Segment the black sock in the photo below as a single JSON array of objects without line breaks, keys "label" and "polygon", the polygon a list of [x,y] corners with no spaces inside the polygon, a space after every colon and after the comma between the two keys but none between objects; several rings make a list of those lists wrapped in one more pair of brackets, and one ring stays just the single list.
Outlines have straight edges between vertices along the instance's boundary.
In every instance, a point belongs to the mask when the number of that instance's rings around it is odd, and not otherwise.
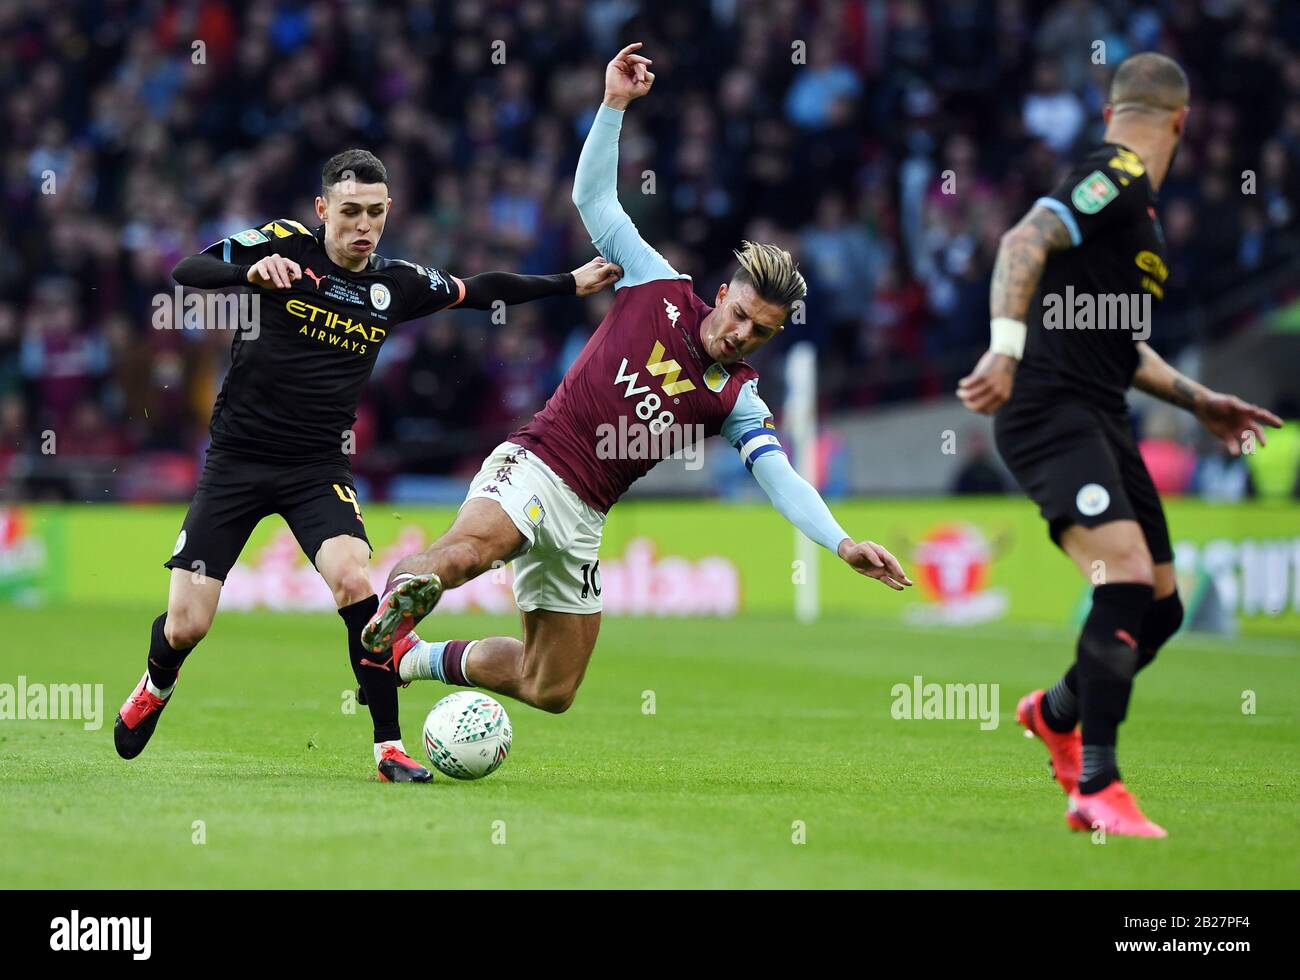
[{"label": "black sock", "polygon": [[148,671],[150,679],[154,686],[163,691],[174,685],[181,665],[194,647],[182,650],[173,649],[166,639],[164,628],[168,614],[164,612],[153,622],[148,660]]},{"label": "black sock", "polygon": [[1072,731],[1077,724],[1079,716],[1077,672],[1076,666],[1072,665],[1065,675],[1051,688],[1046,691],[1042,704],[1042,713],[1047,726],[1054,731],[1062,733]]},{"label": "black sock", "polygon": [[1153,600],[1148,608],[1142,624],[1141,633],[1138,637],[1139,647],[1139,658],[1136,670],[1140,671],[1152,662],[1163,645],[1177,632],[1183,621],[1184,610],[1177,590],[1163,598]]},{"label": "black sock", "polygon": [[1102,585],[1094,589],[1092,609],[1085,623],[1078,645],[1077,676],[1085,758],[1091,756],[1095,765],[1078,787],[1081,793],[1097,792],[1120,777],[1114,754],[1118,726],[1125,718],[1139,656],[1137,638],[1153,593],[1152,586],[1136,583]]},{"label": "black sock", "polygon": [[350,663],[364,696],[364,702],[370,711],[374,728],[374,742],[393,741],[401,738],[399,720],[397,687],[398,679],[394,671],[363,665],[360,661],[372,658],[361,642],[361,631],[378,610],[378,596],[373,595],[338,610],[347,627]]},{"label": "black sock", "polygon": [[1082,766],[1080,781],[1081,792],[1096,792],[1092,789],[1086,790],[1081,789],[1085,784],[1090,786],[1099,783],[1098,788],[1103,788],[1111,781],[1118,778],[1116,747],[1112,745],[1084,745],[1083,749]]}]

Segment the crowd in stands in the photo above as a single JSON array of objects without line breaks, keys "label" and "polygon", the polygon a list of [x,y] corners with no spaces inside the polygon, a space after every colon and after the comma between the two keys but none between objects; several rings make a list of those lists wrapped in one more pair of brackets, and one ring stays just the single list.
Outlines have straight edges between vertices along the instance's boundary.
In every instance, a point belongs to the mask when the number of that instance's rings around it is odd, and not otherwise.
[{"label": "crowd in stands", "polygon": [[[1186,138],[1159,197],[1171,271],[1152,343],[1167,356],[1238,329],[1261,308],[1292,298],[1274,290],[1224,314],[1221,299],[1287,258],[1300,178],[1300,6],[1286,2],[1030,0],[573,0],[236,3],[232,0],[22,0],[0,6],[0,162],[8,257],[0,266],[0,483],[34,496],[185,497],[206,442],[208,417],[229,359],[228,331],[159,328],[153,310],[178,260],[225,236],[282,216],[312,224],[322,161],[350,145],[373,149],[387,164],[394,207],[379,251],[468,276],[491,268],[545,274],[575,268],[594,253],[569,197],[578,152],[601,95],[604,64],[626,40],[643,40],[658,75],[653,93],[629,110],[621,142],[621,199],[643,233],[708,299],[735,267],[731,251],[744,238],[777,242],[794,251],[811,286],[804,315],[756,361],[776,405],[784,349],[809,339],[819,350],[824,411],[947,396],[987,343],[987,285],[1000,235],[1060,177],[1072,156],[1099,138],[1108,76],[1127,53],[1156,48],[1178,59],[1190,76],[1194,103]],[[386,341],[358,418],[356,469],[380,491],[398,473],[460,473],[542,404],[609,305],[608,295],[512,308],[503,323],[463,310],[404,325]],[[115,471],[88,488],[39,458],[48,433],[76,473]]]}]

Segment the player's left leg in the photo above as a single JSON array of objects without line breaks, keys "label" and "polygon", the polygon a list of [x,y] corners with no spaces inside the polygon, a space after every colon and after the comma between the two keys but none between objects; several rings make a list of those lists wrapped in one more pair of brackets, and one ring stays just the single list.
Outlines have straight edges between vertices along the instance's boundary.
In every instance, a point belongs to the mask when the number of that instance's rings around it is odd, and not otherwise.
[{"label": "player's left leg", "polygon": [[1116,755],[1118,728],[1125,719],[1140,656],[1138,639],[1153,599],[1154,565],[1141,526],[1134,520],[1120,519],[1090,527],[1074,524],[1061,533],[1061,546],[1093,582],[1102,581],[1094,587],[1092,608],[1085,622],[1077,648],[1078,713],[1082,723],[1082,769],[1076,790],[1070,794],[1069,822],[1076,830],[1103,825],[1109,833],[1163,838],[1167,833],[1143,814],[1121,780]]},{"label": "player's left leg", "polygon": [[372,585],[369,567],[370,547],[365,539],[346,534],[327,539],[320,546],[315,557],[316,568],[331,590],[337,608],[347,630],[349,659],[364,702],[370,711],[373,727],[375,761],[382,779],[389,781],[429,781],[431,774],[407,755],[401,740],[397,689],[398,681],[392,672],[370,662],[361,641],[361,629],[378,608],[378,598]]},{"label": "player's left leg", "polygon": [[483,688],[552,713],[562,713],[571,707],[597,641],[601,617],[599,612],[585,614],[537,609],[522,613],[524,640],[500,635],[472,641],[458,640],[420,644],[398,665],[404,680],[435,679],[454,685]]},{"label": "player's left leg", "polygon": [[[1135,675],[1150,664],[1167,641],[1174,636],[1183,622],[1184,608],[1178,595],[1174,567],[1171,561],[1153,565],[1153,599],[1143,618],[1141,630],[1138,636],[1138,656]],[[1041,709],[1052,727],[1058,731],[1071,730],[1078,722],[1078,667],[1076,662],[1047,694]]]},{"label": "player's left leg", "polygon": [[[1152,562],[1153,595],[1135,637],[1137,641],[1137,657],[1134,676],[1150,665],[1166,642],[1175,635],[1183,621],[1184,610],[1178,593],[1169,531],[1158,493],[1135,446],[1120,443],[1117,462],[1124,497],[1140,529]],[[1041,707],[1045,727],[1057,732],[1072,732],[1079,720],[1079,667],[1077,661],[1043,697]],[[1090,581],[1095,581],[1098,570],[1105,570],[1109,582],[1111,569],[1095,564],[1097,557],[1082,553],[1074,559],[1082,572]]]},{"label": "player's left leg", "polygon": [[407,755],[401,741],[396,678],[390,670],[370,665],[360,639],[362,628],[379,606],[369,572],[370,547],[350,470],[345,462],[322,461],[287,467],[275,477],[276,510],[284,517],[305,555],[310,559],[330,589],[347,632],[348,658],[371,716],[374,730],[374,758],[382,781],[430,781],[433,775]]}]

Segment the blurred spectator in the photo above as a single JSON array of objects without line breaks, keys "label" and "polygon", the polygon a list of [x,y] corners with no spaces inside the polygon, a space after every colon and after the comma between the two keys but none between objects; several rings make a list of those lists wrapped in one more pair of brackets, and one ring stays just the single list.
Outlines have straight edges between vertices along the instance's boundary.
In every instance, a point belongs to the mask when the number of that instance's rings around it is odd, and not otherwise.
[{"label": "blurred spectator", "polygon": [[831,318],[833,336],[848,335],[861,315],[864,299],[873,293],[889,259],[888,250],[871,236],[864,224],[849,223],[843,198],[836,194],[827,194],[818,205],[816,223],[805,230],[800,240],[800,251],[805,265],[813,271],[823,291],[822,310]]},{"label": "blurred spectator", "polygon": [[983,434],[976,430],[971,430],[963,434],[964,450],[960,453],[964,462],[954,480],[951,492],[958,495],[1001,494],[1008,492],[1009,488],[1002,471],[993,461],[989,445]]},{"label": "blurred spectator", "polygon": [[838,38],[832,34],[824,34],[810,39],[807,55],[807,70],[796,73],[785,100],[786,117],[804,130],[814,131],[823,130],[831,124],[836,101],[856,99],[863,81],[854,70],[839,60],[837,52]]},{"label": "blurred spectator", "polygon": [[1060,70],[1055,62],[1040,61],[1034,69],[1034,90],[1025,97],[1023,107],[1023,121],[1026,132],[1044,142],[1058,154],[1067,154],[1071,149],[1086,120],[1083,104],[1076,93],[1062,84]]},{"label": "blurred spectator", "polygon": [[1203,456],[1198,461],[1191,488],[1204,499],[1224,503],[1234,503],[1245,499],[1250,493],[1250,476],[1245,460],[1230,455],[1224,447]]}]

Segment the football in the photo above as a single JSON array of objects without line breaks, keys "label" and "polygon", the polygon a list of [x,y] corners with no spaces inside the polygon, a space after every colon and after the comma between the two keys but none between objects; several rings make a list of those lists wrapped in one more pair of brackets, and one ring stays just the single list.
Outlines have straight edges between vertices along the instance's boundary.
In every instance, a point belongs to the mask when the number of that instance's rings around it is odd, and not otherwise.
[{"label": "football", "polygon": [[504,761],[511,747],[512,731],[510,720],[503,706],[492,697],[476,692],[462,691],[448,695],[436,703],[427,716],[423,730],[423,742],[429,761],[443,774],[457,779],[470,780],[481,778],[495,771]]}]

